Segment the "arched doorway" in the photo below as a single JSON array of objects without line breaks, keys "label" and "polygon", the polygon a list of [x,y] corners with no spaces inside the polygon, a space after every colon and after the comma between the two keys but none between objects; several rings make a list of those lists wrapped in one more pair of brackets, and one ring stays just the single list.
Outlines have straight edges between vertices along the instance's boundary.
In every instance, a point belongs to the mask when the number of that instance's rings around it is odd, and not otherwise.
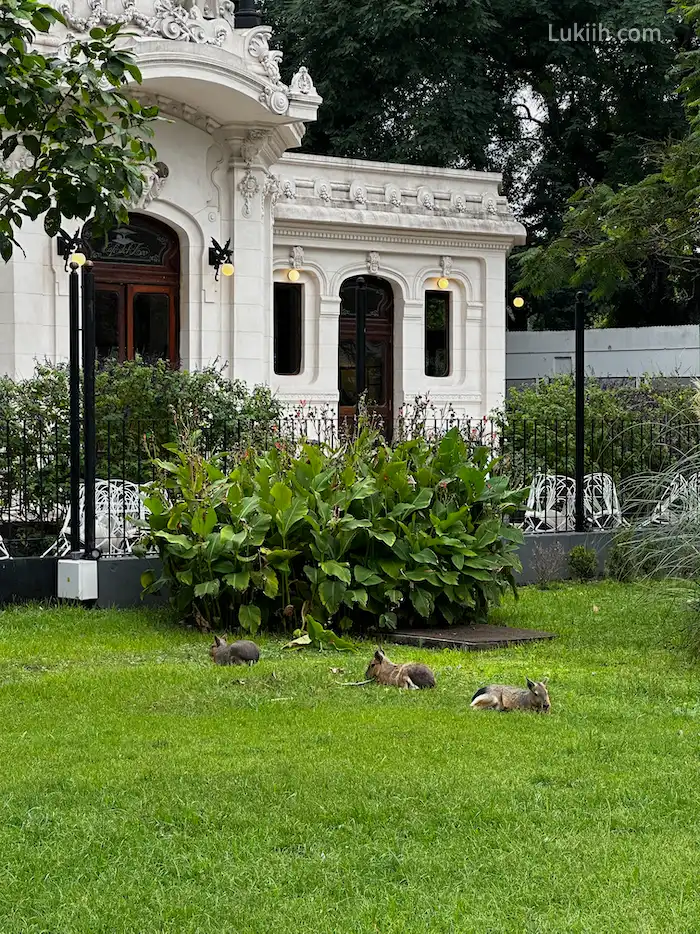
[{"label": "arched doorway", "polygon": [[[163,223],[144,215],[131,215],[129,223],[115,227],[105,236],[90,240],[90,258],[95,264],[96,339],[98,358],[116,357],[121,361],[139,356],[149,363],[164,358],[173,367],[179,366],[179,296],[180,264],[179,241],[176,233]],[[84,238],[89,241],[89,230]]]},{"label": "arched doorway", "polygon": [[[392,424],[393,365],[393,327],[394,307],[393,292],[390,282],[374,276],[363,276],[366,286],[366,323],[365,384],[369,408],[383,420],[386,431],[390,433]],[[357,399],[356,378],[356,315],[359,290],[357,276],[343,281],[340,292],[341,305],[339,331],[339,415],[341,419],[352,419],[356,412]]]}]

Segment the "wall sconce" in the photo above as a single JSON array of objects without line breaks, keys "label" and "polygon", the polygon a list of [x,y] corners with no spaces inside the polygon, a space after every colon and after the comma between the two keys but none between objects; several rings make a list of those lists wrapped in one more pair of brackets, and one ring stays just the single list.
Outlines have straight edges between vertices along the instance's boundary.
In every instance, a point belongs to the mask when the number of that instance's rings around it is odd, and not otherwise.
[{"label": "wall sconce", "polygon": [[287,273],[287,277],[290,282],[295,283],[300,279],[300,273],[298,269],[292,268]]},{"label": "wall sconce", "polygon": [[68,267],[69,263],[74,263],[81,268],[86,263],[86,256],[82,249],[83,243],[81,232],[77,231],[72,237],[61,228],[57,238],[57,248],[58,254],[64,258],[64,271],[68,272]]},{"label": "wall sconce", "polygon": [[525,305],[525,301],[522,297],[518,296],[514,298],[512,303],[515,308],[521,308]]},{"label": "wall sconce", "polygon": [[443,277],[438,278],[437,283],[437,287],[441,290],[445,290],[449,288],[449,279],[443,276]]},{"label": "wall sconce", "polygon": [[230,248],[231,239],[229,238],[223,247],[212,237],[212,245],[209,249],[209,265],[215,268],[215,281],[218,281],[220,272],[224,277],[231,277],[234,273],[234,267],[231,261],[232,255],[232,251]]}]

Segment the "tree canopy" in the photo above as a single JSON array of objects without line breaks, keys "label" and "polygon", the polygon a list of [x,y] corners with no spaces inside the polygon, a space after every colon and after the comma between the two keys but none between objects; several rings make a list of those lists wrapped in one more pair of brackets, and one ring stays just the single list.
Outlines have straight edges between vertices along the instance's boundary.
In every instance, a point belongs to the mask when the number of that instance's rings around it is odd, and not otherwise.
[{"label": "tree canopy", "polygon": [[150,125],[158,109],[144,108],[130,96],[127,85],[142,80],[130,51],[117,48],[120,25],[93,29],[85,41],[68,39],[57,55],[44,55],[33,45],[37,33],[48,33],[53,25],[64,21],[56,9],[33,0],[3,0],[0,9],[0,256],[6,261],[11,258],[24,220],[44,217],[44,227],[49,237],[57,235],[63,218],[93,218],[93,229],[99,231],[128,218],[127,205],[142,194],[144,167],[155,159],[155,150],[146,138],[153,132]]},{"label": "tree canopy", "polygon": [[[696,286],[700,268],[698,245],[700,234],[700,52],[693,48],[680,52],[674,72],[685,104],[686,132],[682,139],[646,150],[649,173],[638,182],[615,187],[605,183],[580,189],[570,201],[560,235],[547,245],[526,251],[520,261],[522,276],[518,285],[539,296],[546,295],[564,284],[590,288],[593,299],[614,306],[614,324],[677,323],[700,319],[700,295]],[[675,8],[695,30],[700,22],[700,6],[679,1]]]},{"label": "tree canopy", "polygon": [[[324,154],[501,171],[504,175],[504,190],[529,230],[530,246],[544,245],[557,238],[569,216],[568,201],[579,189],[605,185],[612,191],[641,181],[650,170],[650,148],[684,135],[683,108],[672,71],[676,54],[693,42],[678,10],[668,12],[666,0],[472,0],[392,0],[388,2],[329,0],[317,5],[298,0],[264,0],[266,18],[274,27],[289,63],[307,65],[325,102],[305,141],[306,150]],[[662,304],[668,290],[663,277],[648,265],[636,272],[635,287]],[[609,42],[560,41],[575,24],[602,24],[612,33]],[[534,304],[545,318],[565,319],[574,299],[564,291]],[[648,41],[625,41],[615,36],[620,27],[656,30]],[[605,308],[614,313],[623,296],[619,292]],[[625,298],[636,305],[635,293]]]}]

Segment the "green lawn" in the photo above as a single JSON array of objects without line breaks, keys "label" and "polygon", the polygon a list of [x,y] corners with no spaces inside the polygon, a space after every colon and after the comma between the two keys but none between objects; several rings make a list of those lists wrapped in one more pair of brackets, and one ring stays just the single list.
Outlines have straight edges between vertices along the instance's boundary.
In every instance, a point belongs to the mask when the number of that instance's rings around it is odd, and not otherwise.
[{"label": "green lawn", "polygon": [[[339,681],[361,679],[371,646],[357,656],[284,654],[279,642],[264,644],[264,660],[255,669],[214,668],[208,660],[208,638],[172,627],[155,614],[26,608],[0,612],[0,934],[189,934],[321,932],[446,932],[484,934],[697,932],[700,928],[699,872],[700,806],[700,670],[678,646],[683,604],[657,589],[603,584],[540,592],[529,588],[493,620],[557,631],[555,642],[487,653],[424,652],[395,648],[390,656],[427,660],[438,673],[434,692],[400,692],[394,688],[340,686]],[[553,715],[475,713],[468,708],[475,687],[492,680],[522,683],[526,677],[549,676]]]}]

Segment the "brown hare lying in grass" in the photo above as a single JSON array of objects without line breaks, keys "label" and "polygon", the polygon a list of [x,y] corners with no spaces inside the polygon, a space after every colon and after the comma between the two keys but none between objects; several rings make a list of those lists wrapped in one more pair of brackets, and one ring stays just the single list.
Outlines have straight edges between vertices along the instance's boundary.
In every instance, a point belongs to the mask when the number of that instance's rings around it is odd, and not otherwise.
[{"label": "brown hare lying in grass", "polygon": [[399,665],[390,662],[381,650],[377,650],[366,671],[365,678],[374,680],[381,684],[390,685],[412,690],[435,687],[436,683],[435,676],[429,667],[424,664],[411,662]]},{"label": "brown hare lying in grass", "polygon": [[504,712],[515,710],[531,710],[541,713],[549,713],[551,706],[546,681],[534,682],[527,678],[527,689],[510,686],[495,684],[480,688],[472,697],[471,706],[476,709],[488,709]]}]

